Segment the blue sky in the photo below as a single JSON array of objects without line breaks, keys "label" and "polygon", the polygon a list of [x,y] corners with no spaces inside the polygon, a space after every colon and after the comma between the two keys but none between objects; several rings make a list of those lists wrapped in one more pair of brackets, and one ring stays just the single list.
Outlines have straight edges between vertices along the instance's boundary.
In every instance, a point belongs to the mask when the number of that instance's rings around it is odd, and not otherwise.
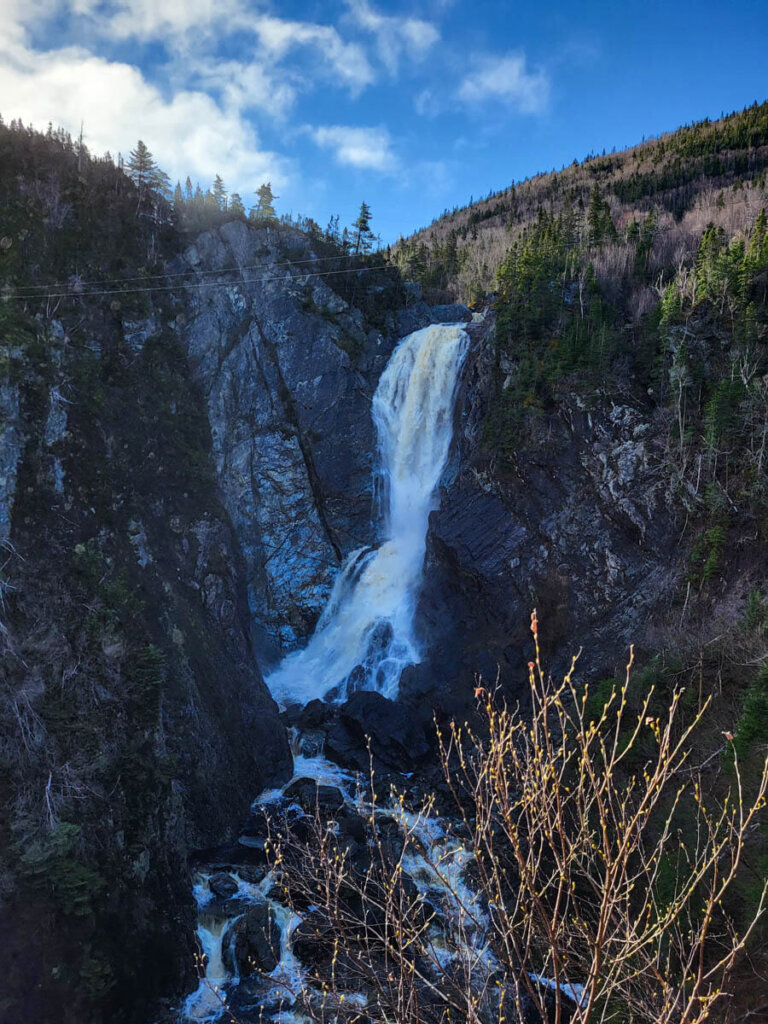
[{"label": "blue sky", "polygon": [[49,120],[76,133],[84,121],[86,141],[94,152],[127,153],[141,136],[174,180],[188,173],[206,187],[217,172],[249,205],[260,182],[270,179],[278,196],[277,211],[310,214],[324,226],[332,214],[351,223],[363,198],[373,207],[373,227],[388,242],[427,223],[442,211],[535,173],[564,165],[592,151],[622,147],[684,123],[768,99],[768,0],[662,3],[657,0],[509,3],[498,0],[349,0],[262,2],[255,0],[0,0],[0,114],[44,128]]}]

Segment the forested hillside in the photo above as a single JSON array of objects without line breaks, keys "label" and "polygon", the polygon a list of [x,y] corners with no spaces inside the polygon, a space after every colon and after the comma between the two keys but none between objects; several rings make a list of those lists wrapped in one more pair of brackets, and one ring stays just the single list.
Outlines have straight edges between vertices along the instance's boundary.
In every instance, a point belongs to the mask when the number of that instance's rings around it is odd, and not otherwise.
[{"label": "forested hillside", "polygon": [[632,285],[624,296],[626,313],[633,318],[645,313],[652,302],[652,288],[661,272],[668,276],[695,247],[710,220],[729,237],[749,229],[764,200],[768,162],[768,103],[756,105],[718,121],[703,121],[619,152],[593,154],[558,171],[540,174],[464,207],[445,212],[429,226],[398,242],[393,249],[396,261],[406,275],[428,288],[467,301],[477,301],[496,287],[496,273],[514,243],[536,247],[532,237],[541,231],[542,222],[559,224],[562,244],[571,255],[570,276],[577,278],[591,261],[598,282],[611,282],[613,293]]}]

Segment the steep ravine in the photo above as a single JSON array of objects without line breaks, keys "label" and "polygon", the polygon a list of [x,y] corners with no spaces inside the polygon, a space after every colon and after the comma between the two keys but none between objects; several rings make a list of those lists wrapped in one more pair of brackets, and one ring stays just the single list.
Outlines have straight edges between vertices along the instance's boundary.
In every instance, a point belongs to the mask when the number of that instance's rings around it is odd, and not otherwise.
[{"label": "steep ravine", "polygon": [[288,718],[325,745],[326,756],[349,767],[365,767],[364,734],[372,734],[376,758],[389,770],[418,770],[431,760],[431,717],[467,711],[476,671],[497,673],[515,694],[527,656],[525,627],[532,605],[538,604],[555,666],[584,642],[586,665],[611,670],[678,575],[672,519],[654,465],[658,433],[639,407],[565,393],[543,432],[503,464],[486,443],[483,418],[496,377],[491,363],[493,314],[472,316],[464,307],[430,307],[394,277],[329,286],[306,235],[230,222],[202,236],[168,263],[169,272],[189,276],[152,306],[78,303],[36,324],[3,364],[0,537],[7,545],[2,616],[4,726],[2,790],[10,839],[2,841],[4,903],[0,936],[13,966],[0,1003],[0,1020],[66,1024],[142,1022],[159,999],[173,1005],[195,985],[192,967],[194,914],[188,866],[190,853],[233,841],[258,791],[284,782],[292,772],[286,732],[261,677],[310,637],[343,561],[351,552],[382,540],[371,403],[378,382],[398,339],[432,322],[466,322],[470,341],[457,402],[453,444],[428,528],[426,570],[415,622],[425,661],[404,671],[397,705],[378,694],[355,693],[344,706],[312,706]]},{"label": "steep ravine", "polygon": [[[47,315],[15,317],[2,335],[2,432],[0,436],[0,536],[6,552],[2,572],[2,775],[3,814],[0,937],[8,959],[7,983],[0,998],[0,1020],[68,1023],[143,1021],[159,999],[173,1002],[192,982],[194,913],[187,865],[190,852],[234,837],[256,792],[291,775],[287,736],[260,674],[310,634],[341,560],[349,551],[376,538],[370,397],[394,344],[405,332],[442,315],[407,297],[398,283],[355,281],[346,289],[366,314],[307,272],[313,247],[299,232],[259,230],[236,221],[203,236],[167,265],[172,274],[197,269],[200,276],[151,299],[69,300]],[[235,265],[245,268],[210,286],[210,271]]]}]

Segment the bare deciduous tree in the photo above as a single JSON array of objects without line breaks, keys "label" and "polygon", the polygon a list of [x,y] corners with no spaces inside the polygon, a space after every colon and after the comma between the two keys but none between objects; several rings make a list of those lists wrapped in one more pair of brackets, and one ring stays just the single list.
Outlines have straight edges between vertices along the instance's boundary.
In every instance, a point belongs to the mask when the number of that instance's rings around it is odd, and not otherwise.
[{"label": "bare deciduous tree", "polygon": [[536,654],[529,666],[530,709],[523,715],[480,684],[477,691],[487,727],[484,739],[457,725],[438,735],[446,784],[453,798],[455,826],[445,826],[432,796],[417,813],[408,813],[403,796],[394,795],[388,808],[379,808],[373,786],[361,807],[368,825],[364,857],[318,809],[309,841],[284,836],[277,844],[276,864],[286,896],[305,917],[305,938],[315,950],[298,997],[303,1012],[317,1021],[350,1005],[350,992],[365,993],[364,1019],[374,1022],[444,1022],[457,1019],[477,1024],[507,1020],[584,1023],[700,1024],[726,1011],[734,970],[765,907],[765,888],[748,920],[738,927],[726,911],[748,838],[766,801],[768,760],[750,797],[745,794],[735,750],[732,758],[733,784],[718,803],[689,762],[690,742],[706,710],[705,702],[687,724],[681,721],[681,691],[674,693],[663,715],[653,713],[652,690],[630,711],[631,656],[625,681],[596,712],[588,691],[574,682],[574,666],[559,684],[544,674],[539,655],[536,613],[531,618]]}]

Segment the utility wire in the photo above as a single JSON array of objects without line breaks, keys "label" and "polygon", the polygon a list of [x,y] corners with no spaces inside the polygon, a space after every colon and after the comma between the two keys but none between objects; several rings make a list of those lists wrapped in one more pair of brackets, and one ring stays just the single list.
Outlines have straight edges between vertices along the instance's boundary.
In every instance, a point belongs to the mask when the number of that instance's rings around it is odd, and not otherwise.
[{"label": "utility wire", "polygon": [[[129,277],[108,278],[83,281],[77,281],[78,285],[85,287],[106,284],[118,284],[123,282],[146,281],[184,277],[188,276],[231,273],[260,268],[264,266],[264,260],[258,263],[235,265],[214,269],[202,270],[191,269],[177,272],[148,275],[141,274]],[[271,267],[295,266],[309,264],[321,263],[338,260],[356,258],[353,254],[341,254],[333,256],[319,257],[300,260],[287,260],[270,264]],[[26,285],[21,287],[16,295],[29,292],[29,297],[34,297],[37,291],[46,289],[65,288],[70,285],[70,280],[37,285]]]},{"label": "utility wire", "polygon": [[[21,295],[11,294],[4,296],[0,296],[0,300],[5,299],[38,300],[58,298],[85,298],[96,296],[138,294],[153,292],[164,292],[176,290],[178,285],[152,286],[144,288],[112,289],[97,290],[82,292],[69,290],[62,292],[40,293],[33,295]],[[231,287],[238,284],[245,284],[264,283],[272,281],[285,281],[284,275],[246,278],[233,281],[211,281],[193,282],[193,286],[199,289]],[[327,277],[348,274],[359,274],[381,270],[397,270],[390,264],[382,264],[377,266],[354,269],[350,269],[312,273],[307,274],[307,278],[318,277]]]}]

